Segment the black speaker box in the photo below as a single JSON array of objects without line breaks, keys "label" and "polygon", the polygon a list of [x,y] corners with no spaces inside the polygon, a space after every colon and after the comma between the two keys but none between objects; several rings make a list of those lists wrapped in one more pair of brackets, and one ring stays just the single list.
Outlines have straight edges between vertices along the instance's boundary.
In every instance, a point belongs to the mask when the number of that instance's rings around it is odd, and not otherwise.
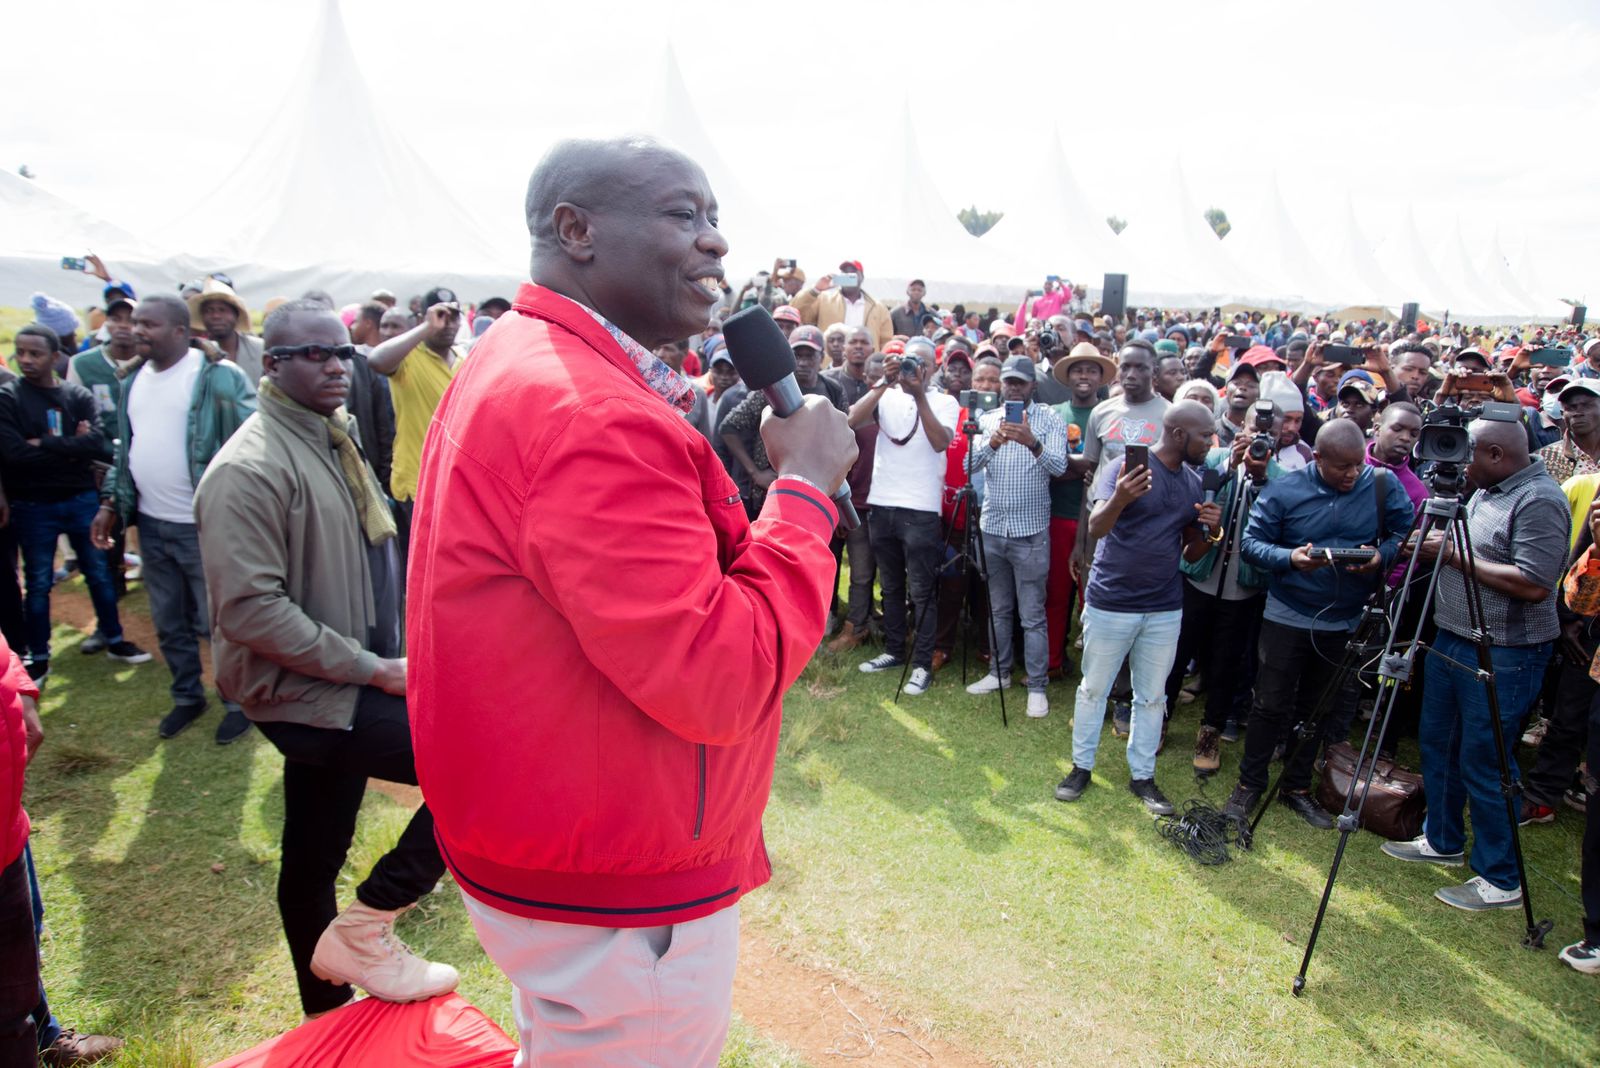
[{"label": "black speaker box", "polygon": [[1419,305],[1415,303],[1405,303],[1402,307],[1400,319],[1400,331],[1402,335],[1407,335],[1416,331],[1419,311]]},{"label": "black speaker box", "polygon": [[1119,319],[1123,317],[1126,311],[1127,297],[1127,274],[1105,274],[1101,302],[1101,310],[1103,315]]},{"label": "black speaker box", "polygon": [[1584,326],[1586,317],[1586,306],[1582,305],[1576,305],[1573,310],[1571,320],[1571,325],[1580,329]]}]

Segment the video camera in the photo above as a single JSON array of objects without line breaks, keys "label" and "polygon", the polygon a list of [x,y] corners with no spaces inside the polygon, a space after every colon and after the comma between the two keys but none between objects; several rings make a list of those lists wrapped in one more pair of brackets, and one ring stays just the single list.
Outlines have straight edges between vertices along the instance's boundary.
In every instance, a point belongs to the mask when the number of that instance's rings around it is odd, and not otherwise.
[{"label": "video camera", "polygon": [[1439,404],[1426,414],[1414,452],[1415,459],[1434,466],[1424,476],[1434,494],[1440,496],[1457,496],[1465,489],[1465,466],[1471,462],[1474,448],[1466,426],[1475,419],[1508,422],[1521,422],[1521,413],[1519,405],[1488,400],[1479,408],[1471,409],[1452,403]]}]

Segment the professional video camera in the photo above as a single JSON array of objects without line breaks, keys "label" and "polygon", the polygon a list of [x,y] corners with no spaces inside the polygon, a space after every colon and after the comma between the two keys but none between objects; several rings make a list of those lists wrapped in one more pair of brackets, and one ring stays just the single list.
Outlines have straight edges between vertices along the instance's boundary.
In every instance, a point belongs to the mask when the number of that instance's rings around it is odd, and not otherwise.
[{"label": "professional video camera", "polygon": [[1465,408],[1451,401],[1436,406],[1426,414],[1413,455],[1425,465],[1423,476],[1434,495],[1444,497],[1458,496],[1465,490],[1465,467],[1472,460],[1473,446],[1466,426],[1475,419],[1510,422],[1520,422],[1521,414],[1519,405],[1488,400],[1480,408]]}]

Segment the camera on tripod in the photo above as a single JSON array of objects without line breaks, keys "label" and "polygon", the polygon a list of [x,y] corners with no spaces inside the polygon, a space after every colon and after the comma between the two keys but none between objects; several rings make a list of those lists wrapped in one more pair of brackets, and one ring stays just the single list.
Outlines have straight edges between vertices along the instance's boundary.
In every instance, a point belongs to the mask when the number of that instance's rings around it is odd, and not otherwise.
[{"label": "camera on tripod", "polygon": [[1259,462],[1269,459],[1276,441],[1278,425],[1281,414],[1276,404],[1271,401],[1257,401],[1254,406],[1254,419],[1253,428],[1256,434],[1250,441],[1247,447],[1247,454],[1250,459]]},{"label": "camera on tripod", "polygon": [[962,433],[974,435],[979,434],[978,419],[981,414],[999,408],[1001,398],[997,392],[966,389],[959,394],[959,403],[966,413],[966,419],[962,429]]},{"label": "camera on tripod", "polygon": [[1471,409],[1449,402],[1437,406],[1426,415],[1414,451],[1415,456],[1421,463],[1434,465],[1423,475],[1433,493],[1440,496],[1458,496],[1465,488],[1465,465],[1469,464],[1473,455],[1473,445],[1466,425],[1475,419],[1506,422],[1521,422],[1519,405],[1487,400],[1480,408]]}]

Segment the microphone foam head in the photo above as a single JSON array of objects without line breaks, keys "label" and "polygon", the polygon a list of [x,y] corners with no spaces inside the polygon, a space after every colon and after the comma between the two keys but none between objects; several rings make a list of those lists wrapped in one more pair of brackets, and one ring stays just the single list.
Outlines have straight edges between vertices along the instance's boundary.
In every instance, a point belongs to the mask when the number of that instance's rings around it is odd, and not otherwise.
[{"label": "microphone foam head", "polygon": [[792,350],[787,339],[768,311],[757,304],[729,317],[723,325],[723,334],[729,355],[744,384],[753,391],[759,391],[794,373],[796,366]]}]

